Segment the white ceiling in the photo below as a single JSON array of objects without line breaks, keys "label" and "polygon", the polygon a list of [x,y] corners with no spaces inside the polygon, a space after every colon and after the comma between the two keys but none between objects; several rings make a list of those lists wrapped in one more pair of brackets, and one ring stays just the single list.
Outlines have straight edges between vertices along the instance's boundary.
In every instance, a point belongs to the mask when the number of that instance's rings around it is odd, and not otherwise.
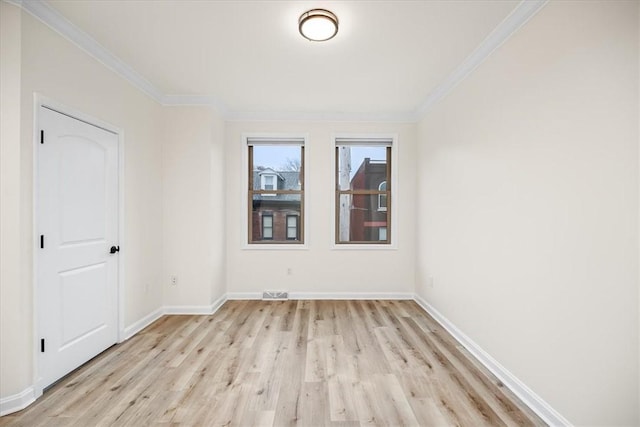
[{"label": "white ceiling", "polygon": [[[51,0],[46,3],[145,79],[163,95],[179,95],[185,97],[206,97],[229,112],[328,113],[345,113],[402,115],[417,111],[425,101],[482,43],[518,5],[518,0],[414,1],[173,1]],[[299,15],[310,8],[326,7],[338,15],[340,26],[338,35],[327,43],[309,42],[298,34],[297,25]]]}]

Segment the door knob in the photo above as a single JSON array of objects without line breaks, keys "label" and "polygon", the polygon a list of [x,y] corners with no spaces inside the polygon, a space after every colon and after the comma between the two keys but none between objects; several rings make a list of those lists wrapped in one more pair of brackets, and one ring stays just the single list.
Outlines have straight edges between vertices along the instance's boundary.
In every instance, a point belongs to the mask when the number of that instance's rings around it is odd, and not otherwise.
[{"label": "door knob", "polygon": [[120,250],[119,246],[112,246],[110,249],[110,254],[115,254],[115,253],[120,251]]}]

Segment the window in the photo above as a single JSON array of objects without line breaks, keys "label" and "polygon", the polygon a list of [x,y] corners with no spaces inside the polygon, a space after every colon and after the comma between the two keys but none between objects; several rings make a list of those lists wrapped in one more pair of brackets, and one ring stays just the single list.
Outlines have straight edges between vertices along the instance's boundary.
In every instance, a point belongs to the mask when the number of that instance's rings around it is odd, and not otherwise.
[{"label": "window", "polygon": [[386,181],[384,181],[379,185],[378,190],[386,192],[383,194],[378,194],[378,211],[386,211],[387,209],[387,195],[386,193],[387,185]]},{"label": "window", "polygon": [[290,240],[297,240],[298,238],[298,216],[294,215],[287,215],[286,219],[287,227],[287,239]]},{"label": "window", "polygon": [[265,240],[272,240],[273,238],[273,215],[271,214],[264,213],[262,216],[262,238]]},{"label": "window", "polygon": [[387,240],[387,228],[385,227],[380,227],[378,230],[379,235],[378,240],[385,241]]},{"label": "window", "polygon": [[335,236],[336,244],[390,244],[391,194],[392,139],[359,139],[337,138],[336,143],[336,166],[335,170],[336,188]]},{"label": "window", "polygon": [[272,190],[276,189],[275,182],[275,175],[262,175],[262,182],[261,189],[264,190]]},{"label": "window", "polygon": [[304,142],[303,138],[291,139],[247,138],[248,156],[248,244],[270,243],[298,244],[303,243],[304,189]]}]

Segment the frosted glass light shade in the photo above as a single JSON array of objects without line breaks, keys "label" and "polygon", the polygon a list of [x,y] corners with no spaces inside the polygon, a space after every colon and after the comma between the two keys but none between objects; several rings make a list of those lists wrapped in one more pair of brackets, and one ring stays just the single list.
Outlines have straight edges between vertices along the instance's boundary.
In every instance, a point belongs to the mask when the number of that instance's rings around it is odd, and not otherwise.
[{"label": "frosted glass light shade", "polygon": [[302,14],[299,19],[299,30],[302,36],[312,41],[325,41],[334,37],[338,31],[338,20],[336,15],[329,11],[324,9],[312,9]]}]

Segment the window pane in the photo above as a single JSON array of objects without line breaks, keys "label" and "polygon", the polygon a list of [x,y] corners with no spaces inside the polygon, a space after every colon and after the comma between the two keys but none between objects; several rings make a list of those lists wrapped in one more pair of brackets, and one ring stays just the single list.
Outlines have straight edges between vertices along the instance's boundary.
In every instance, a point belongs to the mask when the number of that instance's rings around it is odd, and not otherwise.
[{"label": "window pane", "polygon": [[[300,224],[303,207],[303,198],[304,182],[302,174],[304,167],[304,145],[298,145],[272,144],[261,142],[253,144],[249,142],[248,146],[249,160],[249,203],[248,239],[249,243],[271,243],[275,242],[302,243],[304,239]],[[273,216],[265,224],[262,217],[265,213]],[[295,191],[299,194],[289,194]],[[293,219],[287,219],[290,215]]]},{"label": "window pane", "polygon": [[385,194],[381,194],[379,195],[378,196],[378,209],[383,211],[387,209],[387,195]]},{"label": "window pane", "polygon": [[[252,205],[252,229],[251,242],[259,242],[266,239],[272,242],[291,242],[291,238],[289,238],[289,217],[297,221],[297,217],[301,215],[301,194],[280,194],[268,195],[254,194]],[[272,231],[264,233],[265,218],[269,218],[266,223]],[[270,216],[265,216],[263,212],[269,212]],[[294,238],[298,238],[296,228]]]},{"label": "window pane", "polygon": [[292,240],[298,239],[297,238],[297,222],[298,218],[295,216],[287,216],[287,239]]},{"label": "window pane", "polygon": [[379,239],[380,240],[382,241],[387,240],[387,228],[385,227],[380,227],[378,231]]},{"label": "window pane", "polygon": [[264,185],[263,189],[268,190],[273,190],[274,188],[274,176],[272,175],[265,175],[267,176],[263,176],[264,181]]},{"label": "window pane", "polygon": [[257,145],[253,147],[253,165],[251,165],[253,171],[273,170],[278,172],[287,171],[301,171],[301,146],[287,145]]},{"label": "window pane", "polygon": [[387,179],[387,148],[380,146],[338,146],[338,177],[340,190],[379,190],[380,184]]},{"label": "window pane", "polygon": [[273,237],[273,217],[270,215],[263,215],[262,218],[262,235],[263,239],[268,240],[272,239]]},{"label": "window pane", "polygon": [[[379,211],[378,206],[378,195],[346,195],[342,194],[340,198],[338,233],[339,237],[339,242],[376,242],[382,240],[386,241],[387,213]],[[379,235],[379,229],[385,227],[385,238],[381,239]]]}]

